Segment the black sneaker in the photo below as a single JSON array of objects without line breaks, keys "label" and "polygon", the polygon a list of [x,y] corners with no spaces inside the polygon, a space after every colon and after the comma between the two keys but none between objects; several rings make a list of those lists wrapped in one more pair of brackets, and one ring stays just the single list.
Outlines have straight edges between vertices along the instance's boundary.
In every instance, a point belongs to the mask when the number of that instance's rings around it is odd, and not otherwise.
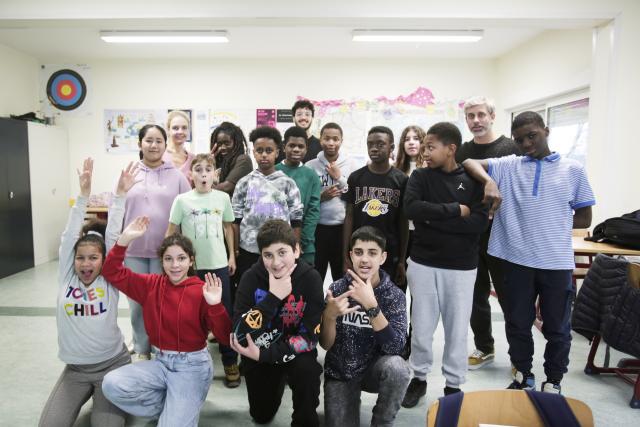
[{"label": "black sneaker", "polygon": [[447,396],[451,394],[462,392],[460,388],[458,388],[446,386],[444,389],[444,395]]},{"label": "black sneaker", "polygon": [[535,390],[535,376],[531,372],[523,373],[517,370],[515,377],[513,381],[506,389],[525,390]]},{"label": "black sneaker", "polygon": [[418,403],[421,397],[426,396],[427,382],[420,380],[417,378],[413,378],[408,386],[403,400],[401,406],[405,408],[411,408],[415,407]]}]

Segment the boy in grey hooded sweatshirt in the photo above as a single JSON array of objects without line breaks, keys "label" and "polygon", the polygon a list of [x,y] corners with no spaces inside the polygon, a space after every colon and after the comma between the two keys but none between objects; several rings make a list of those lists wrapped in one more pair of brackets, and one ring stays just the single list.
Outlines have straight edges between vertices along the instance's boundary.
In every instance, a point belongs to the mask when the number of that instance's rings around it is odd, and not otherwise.
[{"label": "boy in grey hooded sweatshirt", "polygon": [[323,279],[330,264],[332,277],[335,281],[343,275],[342,245],[342,228],[345,216],[346,204],[340,196],[348,190],[347,179],[354,169],[353,162],[345,155],[339,152],[343,137],[342,129],[338,124],[330,122],[321,127],[320,142],[323,151],[318,154],[317,158],[306,163],[306,165],[316,172],[320,179],[321,185],[320,219],[316,228],[316,247],[315,266]]}]

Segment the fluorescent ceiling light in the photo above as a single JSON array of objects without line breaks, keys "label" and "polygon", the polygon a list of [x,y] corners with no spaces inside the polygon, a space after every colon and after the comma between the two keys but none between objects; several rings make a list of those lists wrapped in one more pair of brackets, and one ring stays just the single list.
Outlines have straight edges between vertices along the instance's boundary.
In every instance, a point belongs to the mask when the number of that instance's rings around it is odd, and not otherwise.
[{"label": "fluorescent ceiling light", "polygon": [[100,38],[107,43],[155,43],[159,44],[166,43],[225,43],[229,42],[226,31],[192,31],[188,30],[180,31],[100,31]]},{"label": "fluorescent ceiling light", "polygon": [[483,30],[354,30],[352,33],[353,41],[368,42],[440,42],[459,43],[476,42],[483,38]]}]

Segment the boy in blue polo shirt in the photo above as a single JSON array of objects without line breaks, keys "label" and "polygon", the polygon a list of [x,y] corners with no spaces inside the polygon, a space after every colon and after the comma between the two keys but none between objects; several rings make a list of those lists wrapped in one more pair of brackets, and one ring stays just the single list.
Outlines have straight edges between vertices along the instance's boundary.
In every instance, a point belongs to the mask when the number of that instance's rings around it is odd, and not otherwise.
[{"label": "boy in blue polo shirt", "polygon": [[485,201],[493,203],[489,214],[496,211],[487,253],[504,261],[504,287],[506,303],[505,320],[511,361],[517,371],[509,389],[535,389],[535,377],[531,371],[534,351],[534,345],[531,330],[535,317],[535,301],[539,295],[543,324],[542,331],[547,341],[544,356],[544,370],[547,378],[540,389],[544,392],[561,393],[560,381],[567,370],[571,342],[570,327],[570,310],[573,293],[571,277],[575,265],[572,244],[572,228],[588,228],[591,223],[591,206],[596,203],[583,166],[577,162],[550,151],[547,140],[549,131],[540,115],[529,111],[517,115],[512,124],[512,137],[525,155],[482,160],[466,160],[463,164],[468,173],[485,185]]}]

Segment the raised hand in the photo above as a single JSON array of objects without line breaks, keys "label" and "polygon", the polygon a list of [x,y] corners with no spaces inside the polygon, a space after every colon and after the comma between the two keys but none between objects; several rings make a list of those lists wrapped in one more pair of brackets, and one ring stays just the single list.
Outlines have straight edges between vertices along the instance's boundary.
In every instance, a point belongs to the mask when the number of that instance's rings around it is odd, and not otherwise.
[{"label": "raised hand", "polygon": [[353,291],[351,297],[359,303],[366,309],[374,307],[378,305],[371,282],[369,277],[366,282],[359,278],[356,273],[350,269],[346,272],[352,277],[352,284],[349,288]]},{"label": "raised hand", "polygon": [[248,346],[244,347],[239,343],[235,334],[231,332],[230,336],[230,340],[231,348],[238,353],[253,360],[258,361],[260,355],[260,351],[259,347],[257,347],[252,339],[250,334],[246,334],[246,340]]},{"label": "raised hand", "polygon": [[128,246],[130,242],[143,235],[147,230],[148,226],[150,222],[149,218],[145,216],[141,216],[136,218],[124,229],[117,242],[118,245],[123,246]]},{"label": "raised hand", "polygon": [[78,177],[79,177],[80,195],[84,197],[89,197],[91,193],[91,186],[93,166],[93,160],[90,158],[88,158],[83,161],[82,171],[77,169]]},{"label": "raised hand", "polygon": [[215,158],[218,154],[219,150],[218,144],[216,142],[211,149],[211,152],[210,152]]},{"label": "raised hand", "polygon": [[338,319],[337,317],[354,312],[360,309],[360,305],[356,305],[352,307],[349,307],[349,297],[353,294],[352,290],[347,291],[339,296],[334,298],[331,290],[328,290],[327,293],[325,311],[324,309],[323,315],[332,320]]},{"label": "raised hand", "polygon": [[210,305],[215,305],[221,303],[222,293],[222,283],[220,278],[210,273],[205,273],[205,282],[202,287],[203,291],[203,295],[206,301]]},{"label": "raised hand", "polygon": [[277,279],[270,271],[269,274],[269,291],[281,300],[285,298],[291,293],[292,289],[291,275],[298,264],[294,264],[284,275]]},{"label": "raised hand", "polygon": [[130,162],[125,169],[122,170],[119,179],[117,186],[116,194],[120,196],[124,196],[136,183],[141,181],[138,179],[136,179],[136,175],[139,169],[138,163]]},{"label": "raised hand", "polygon": [[335,161],[333,162],[329,162],[327,166],[325,168],[328,173],[334,180],[338,180],[341,176],[341,172],[339,167]]}]

